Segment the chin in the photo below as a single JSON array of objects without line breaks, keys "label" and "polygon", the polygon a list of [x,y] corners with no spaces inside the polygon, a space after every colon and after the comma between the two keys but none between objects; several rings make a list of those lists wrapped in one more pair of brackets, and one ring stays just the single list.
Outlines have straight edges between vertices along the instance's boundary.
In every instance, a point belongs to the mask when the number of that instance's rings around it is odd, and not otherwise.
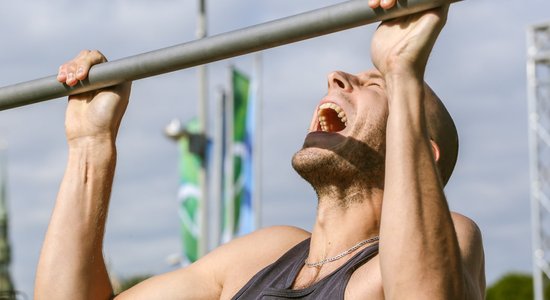
[{"label": "chin", "polygon": [[303,177],[302,173],[319,173],[321,165],[329,163],[331,159],[331,156],[335,156],[335,154],[329,150],[313,147],[306,147],[296,152],[292,158],[292,165],[295,170],[299,174]]},{"label": "chin", "polygon": [[376,152],[371,149],[360,148],[348,149],[342,153],[336,152],[332,149],[325,149],[317,147],[305,147],[295,153],[292,159],[292,165],[296,172],[316,189],[324,185],[336,185],[347,186],[345,185],[367,184],[372,187],[383,187],[384,175],[384,161],[383,154]]},{"label": "chin", "polygon": [[315,147],[308,147],[300,150],[292,157],[292,165],[298,174],[313,186],[314,188],[320,186],[328,184],[341,183],[347,181],[351,178],[358,178],[352,174],[357,175],[358,171],[354,166],[333,151]]}]

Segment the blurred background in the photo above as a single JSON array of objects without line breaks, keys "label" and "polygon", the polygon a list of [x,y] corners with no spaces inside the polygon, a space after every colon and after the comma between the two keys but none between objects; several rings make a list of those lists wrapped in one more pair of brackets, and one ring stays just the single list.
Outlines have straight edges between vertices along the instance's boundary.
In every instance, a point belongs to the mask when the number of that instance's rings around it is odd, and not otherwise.
[{"label": "blurred background", "polygon": [[[526,31],[529,25],[550,21],[550,2],[543,0],[508,1],[471,0],[452,5],[448,22],[431,57],[427,72],[427,81],[445,102],[458,127],[461,145],[457,168],[446,189],[451,208],[475,220],[483,233],[488,285],[494,284],[507,273],[527,274],[528,287],[532,270],[526,75]],[[180,185],[178,145],[164,135],[165,127],[174,117],[185,122],[197,116],[199,91],[196,67],[134,82],[130,104],[118,138],[118,163],[106,236],[105,253],[112,275],[122,280],[165,272],[177,267],[171,264],[182,251],[177,193]],[[72,1],[0,1],[0,87],[54,74],[61,63],[73,57],[82,49],[99,49],[112,60],[193,40],[197,29],[197,1],[156,0]],[[261,147],[261,227],[285,223],[310,230],[314,219],[316,199],[312,190],[290,167],[290,157],[300,148],[315,106],[326,92],[326,75],[334,69],[355,73],[370,68],[369,45],[375,24],[298,43],[263,51],[261,77],[263,98]],[[32,298],[35,270],[41,245],[64,169],[67,152],[63,125],[66,99],[57,100],[0,112],[0,138],[5,149],[4,200],[7,204],[12,283],[22,297]],[[333,0],[285,0],[243,1],[212,0],[207,2],[209,35],[221,33],[337,3]],[[248,55],[210,64],[208,68],[208,105],[212,129],[216,119],[217,91],[228,86],[228,67],[232,65],[248,74],[254,73],[254,55]]]}]

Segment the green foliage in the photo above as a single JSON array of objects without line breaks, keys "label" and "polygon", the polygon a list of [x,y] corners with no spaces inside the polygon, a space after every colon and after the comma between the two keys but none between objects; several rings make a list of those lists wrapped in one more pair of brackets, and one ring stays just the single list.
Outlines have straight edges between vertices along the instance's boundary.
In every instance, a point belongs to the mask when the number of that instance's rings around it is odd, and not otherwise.
[{"label": "green foliage", "polygon": [[533,281],[530,275],[515,273],[511,273],[505,275],[491,286],[487,290],[486,296],[486,300],[530,300],[534,298],[533,291]]},{"label": "green foliage", "polygon": [[128,289],[147,279],[151,277],[151,275],[136,275],[134,276],[128,277],[121,281],[119,286],[117,289],[116,294],[119,294]]},{"label": "green foliage", "polygon": [[[533,281],[531,274],[514,273],[510,273],[505,275],[487,289],[486,296],[486,300],[530,300],[534,298]],[[550,280],[544,276],[544,300],[550,300]]]}]

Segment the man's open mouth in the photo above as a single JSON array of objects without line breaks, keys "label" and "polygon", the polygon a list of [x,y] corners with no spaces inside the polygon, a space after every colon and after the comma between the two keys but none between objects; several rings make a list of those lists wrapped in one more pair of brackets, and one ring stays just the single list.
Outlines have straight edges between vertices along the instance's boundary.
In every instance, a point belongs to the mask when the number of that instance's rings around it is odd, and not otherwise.
[{"label": "man's open mouth", "polygon": [[348,120],[346,115],[342,108],[337,105],[333,103],[325,103],[319,106],[317,114],[320,129],[325,132],[338,132],[343,130],[346,128]]}]

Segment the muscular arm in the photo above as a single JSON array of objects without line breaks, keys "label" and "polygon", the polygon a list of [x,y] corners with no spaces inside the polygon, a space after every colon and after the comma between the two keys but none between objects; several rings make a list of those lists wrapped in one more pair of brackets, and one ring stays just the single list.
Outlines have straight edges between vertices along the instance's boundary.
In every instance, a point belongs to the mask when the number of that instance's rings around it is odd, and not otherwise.
[{"label": "muscular arm", "polygon": [[[65,123],[69,150],[68,161],[41,253],[36,276],[35,299],[110,299],[113,293],[103,258],[102,250],[106,219],[116,162],[115,139],[130,95],[130,84],[126,83],[112,88],[69,97]],[[271,227],[229,243],[218,249],[186,268],[152,278],[121,294],[119,299],[230,299],[254,274],[273,261],[297,243],[309,236],[308,232],[288,227]],[[98,51],[83,51],[77,57],[60,68],[58,80],[71,86],[86,77],[90,66],[106,60]]]},{"label": "muscular arm", "polygon": [[424,70],[430,52],[445,21],[446,7],[431,12],[385,23],[380,26],[373,40],[373,61],[385,78],[389,112],[386,135],[386,159],[384,195],[381,220],[380,262],[385,296],[389,299],[482,299],[484,286],[483,275],[483,262],[479,231],[473,222],[462,219],[455,223],[449,210],[436,164],[434,153],[428,132],[425,111],[427,106],[424,81]]},{"label": "muscular arm", "polygon": [[[42,249],[37,270],[35,286],[35,299],[107,299],[113,294],[102,253],[103,239],[110,195],[116,163],[116,153],[115,140],[121,120],[127,105],[130,92],[130,83],[125,83],[118,86],[69,97],[66,113],[65,126],[69,152],[67,167],[58,194],[53,212]],[[76,58],[60,67],[57,80],[71,86],[85,78],[91,65],[107,61],[99,51],[82,51]]]},{"label": "muscular arm", "polygon": [[112,292],[110,283],[102,256],[102,245],[106,215],[115,164],[115,148],[111,141],[107,140],[101,143],[84,145],[70,149],[67,167],[43,247],[37,271],[35,293],[37,299],[108,299]]},{"label": "muscular arm", "polygon": [[[44,244],[38,268],[35,293],[37,299],[109,299],[113,294],[102,256],[102,242],[116,158],[114,144],[107,142],[70,149],[67,169],[60,191]],[[304,237],[302,233],[287,230],[268,229],[235,241],[211,253],[188,267],[151,278],[116,297],[116,299],[222,299],[228,299],[236,293],[250,277]],[[260,252],[261,256],[255,257]]]},{"label": "muscular arm", "polygon": [[390,110],[387,129],[386,174],[385,193],[383,202],[380,252],[383,280],[388,292],[389,299],[402,299],[406,296],[411,296],[411,291],[417,292],[419,297],[426,299],[464,299],[463,272],[460,251],[456,234],[437,171],[425,124],[423,102],[423,82],[413,76],[391,75],[386,78],[390,100]]},{"label": "muscular arm", "polygon": [[[69,97],[65,123],[69,153],[67,165],[44,242],[36,274],[35,295],[37,299],[108,299],[112,294],[112,290],[103,258],[102,251],[104,231],[116,162],[115,140],[121,120],[127,105],[130,91],[130,84],[126,83],[112,88]],[[75,85],[77,81],[85,78],[91,65],[106,61],[99,51],[82,51],[75,59],[65,64],[59,69],[58,80],[69,85]]]}]

